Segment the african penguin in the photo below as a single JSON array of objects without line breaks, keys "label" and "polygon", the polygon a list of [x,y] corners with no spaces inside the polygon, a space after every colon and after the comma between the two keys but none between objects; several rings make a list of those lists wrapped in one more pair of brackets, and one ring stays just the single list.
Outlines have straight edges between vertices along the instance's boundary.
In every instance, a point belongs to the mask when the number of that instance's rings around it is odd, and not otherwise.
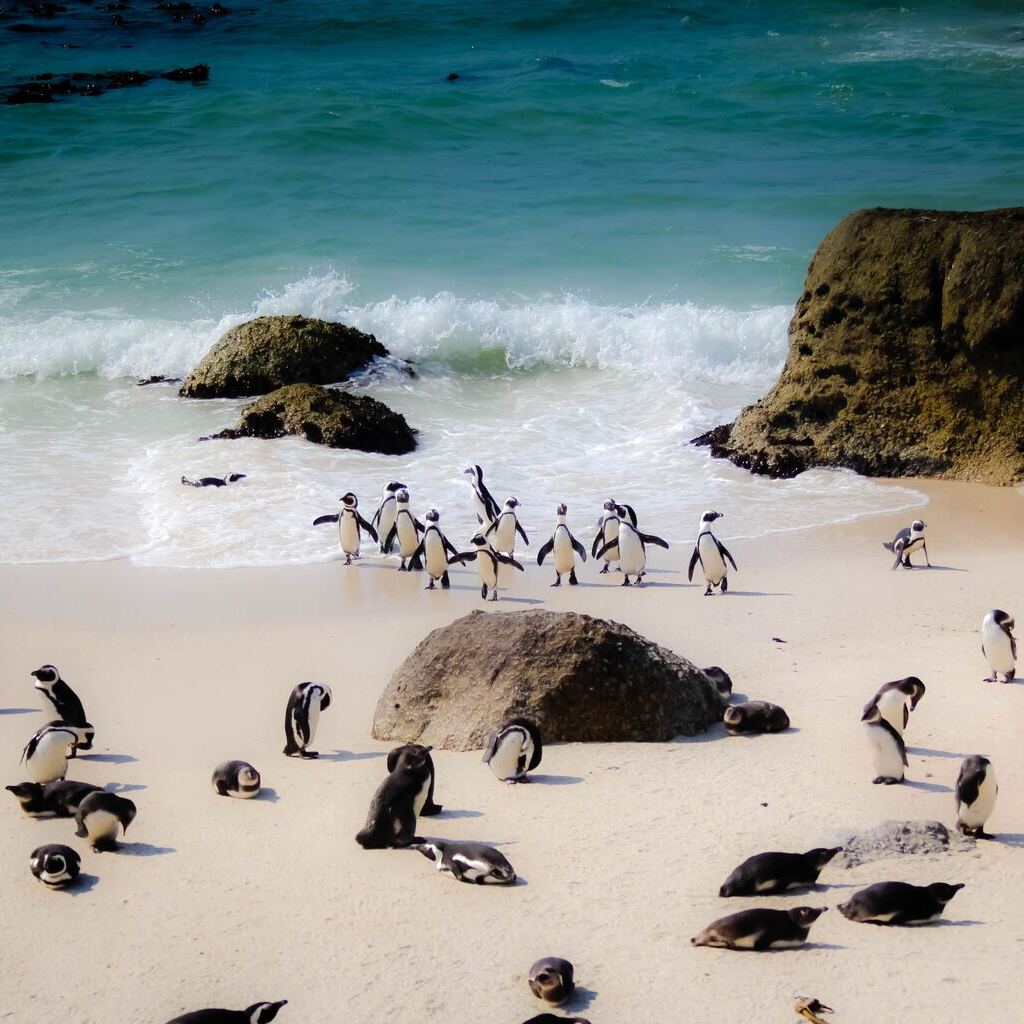
[{"label": "african penguin", "polygon": [[617,550],[621,569],[624,575],[622,586],[630,586],[629,577],[634,575],[636,585],[641,586],[645,574],[646,556],[646,545],[654,545],[669,549],[669,544],[659,537],[642,533],[631,522],[625,506],[617,505],[615,510],[618,521],[617,538],[604,544],[598,551],[596,557],[604,557],[610,550]]},{"label": "african penguin", "polygon": [[728,591],[727,573],[728,569],[727,562],[731,563],[734,570],[738,570],[733,556],[716,537],[711,529],[711,524],[724,515],[715,511],[707,511],[702,514],[695,544],[688,568],[688,580],[692,582],[695,566],[700,563],[707,585],[704,596],[712,596],[714,587],[718,586],[722,594]]},{"label": "african penguin", "polygon": [[429,772],[429,784],[424,793],[417,797],[415,810],[418,816],[435,816],[441,813],[443,807],[434,801],[435,769],[430,753],[432,747],[415,744],[405,744],[390,751],[387,756],[386,763],[386,768],[389,773],[394,771],[403,752],[408,751],[415,756],[425,758],[426,765]]},{"label": "african penguin", "polygon": [[435,581],[439,581],[443,589],[447,589],[451,586],[448,571],[451,558],[457,557],[458,552],[439,527],[439,511],[432,509],[425,515],[426,526],[418,547],[412,558],[421,560],[425,566],[429,579],[427,590],[435,590]]},{"label": "african penguin", "polygon": [[275,1002],[261,1002],[252,1005],[243,1010],[205,1009],[187,1013],[168,1022],[168,1024],[270,1024],[283,1006],[287,1005],[287,999]]},{"label": "african penguin", "polygon": [[857,892],[845,903],[837,905],[839,910],[850,921],[883,925],[904,925],[923,924],[941,917],[947,904],[965,884],[934,883],[923,887],[902,882],[880,882]]},{"label": "african penguin", "polygon": [[907,677],[900,680],[885,683],[863,709],[864,714],[869,714],[873,708],[877,707],[882,717],[900,734],[904,732],[909,719],[910,712],[914,710],[925,693],[925,686],[921,680],[916,677]]},{"label": "african penguin", "polygon": [[77,743],[77,733],[71,726],[51,725],[41,727],[29,741],[23,751],[22,757],[31,781],[39,783],[48,783],[65,777],[68,766],[68,748]]},{"label": "african penguin", "polygon": [[260,794],[261,780],[259,772],[250,763],[240,760],[231,760],[217,766],[212,775],[212,784],[218,795],[247,799],[255,798]]},{"label": "african penguin", "polygon": [[116,850],[119,830],[125,832],[136,816],[137,808],[133,801],[105,791],[100,791],[86,795],[79,805],[75,817],[77,828],[75,836],[87,839],[94,850]]},{"label": "african penguin", "polygon": [[479,524],[485,528],[490,526],[498,516],[500,511],[496,501],[484,483],[483,478],[483,469],[478,465],[474,465],[465,469],[463,473],[470,478],[470,484],[472,489],[474,510]]},{"label": "african penguin", "polygon": [[575,992],[574,968],[571,962],[559,957],[546,957],[536,961],[529,970],[528,981],[530,989],[535,996],[554,1005],[558,1005],[566,1001]]},{"label": "african penguin", "polygon": [[723,669],[717,666],[713,666],[702,669],[705,676],[714,684],[720,695],[727,700],[731,698],[733,686],[731,678]]},{"label": "african penguin", "polygon": [[59,672],[55,666],[47,664],[30,673],[37,680],[34,686],[40,699],[40,703],[45,713],[55,713],[59,722],[74,729],[78,737],[76,747],[81,750],[88,750],[92,748],[95,729],[88,722],[81,700],[72,688],[61,677]]},{"label": "african penguin", "polygon": [[575,565],[574,552],[579,555],[582,561],[586,562],[586,552],[582,545],[571,533],[566,523],[567,506],[561,502],[556,509],[556,525],[551,538],[540,548],[537,561],[539,566],[543,565],[544,558],[550,553],[554,552],[554,566],[557,580],[550,586],[556,587],[561,585],[561,576],[568,572],[570,585],[577,585],[578,581],[575,574]]},{"label": "african penguin", "polygon": [[303,758],[310,759],[318,757],[318,752],[306,749],[314,740],[318,724],[320,713],[328,708],[331,702],[331,689],[325,684],[314,682],[303,682],[296,686],[291,693],[287,704],[285,720],[286,744],[283,752],[288,756],[298,755]]},{"label": "african penguin", "polygon": [[67,846],[58,844],[48,844],[37,848],[30,854],[30,869],[33,875],[45,885],[55,889],[63,889],[74,883],[80,874],[80,856],[75,850]]},{"label": "african penguin", "polygon": [[897,556],[891,568],[894,570],[902,564],[904,568],[913,568],[910,558],[910,552],[920,546],[925,556],[926,564],[930,567],[924,533],[927,524],[920,520],[915,520],[911,525],[900,530],[891,542],[883,542],[883,547]]},{"label": "african penguin", "polygon": [[481,598],[487,600],[489,591],[491,601],[498,601],[498,584],[502,565],[508,565],[520,571],[525,571],[524,567],[511,556],[494,551],[488,543],[483,534],[477,533],[472,539],[475,550],[459,553],[450,559],[451,564],[457,563],[464,564],[475,560],[481,582]]},{"label": "african penguin", "polygon": [[773,948],[792,948],[800,946],[806,942],[811,925],[828,909],[802,906],[787,910],[765,909],[755,909],[745,910],[719,919],[713,922],[690,940],[694,946],[706,946],[738,950],[764,951]]},{"label": "african penguin", "polygon": [[435,863],[438,871],[450,873],[458,881],[476,884],[493,884],[508,885],[515,884],[517,877],[512,866],[502,853],[490,846],[474,842],[452,841],[437,839],[426,839],[411,846]]},{"label": "african penguin", "polygon": [[770,702],[757,700],[727,707],[723,715],[723,721],[727,734],[734,735],[782,732],[790,727],[790,718],[783,708]]},{"label": "african penguin", "polygon": [[542,1013],[527,1020],[524,1024],[592,1024],[588,1019],[577,1017],[564,1017],[550,1013]]},{"label": "african penguin", "polygon": [[998,792],[998,787],[994,770],[989,759],[979,755],[970,755],[962,762],[956,783],[957,828],[964,834],[978,838],[989,839],[993,837],[983,829],[993,810]]},{"label": "african penguin", "polygon": [[394,768],[378,788],[371,801],[365,826],[355,837],[358,844],[365,849],[378,849],[390,847],[405,847],[422,842],[415,834],[418,813],[426,802],[432,777],[428,764],[430,747],[407,745],[399,755]]},{"label": "african penguin", "polygon": [[237,482],[246,478],[246,474],[233,472],[228,474],[223,478],[213,477],[212,476],[193,479],[187,477],[183,475],[181,478],[181,484],[197,488],[213,486],[219,488],[231,483]]},{"label": "african penguin", "polygon": [[395,521],[389,532],[385,545],[389,551],[394,541],[398,540],[400,560],[399,571],[418,571],[422,569],[422,563],[418,554],[421,534],[425,528],[423,523],[417,519],[409,509],[409,492],[405,489],[400,489],[396,494],[396,506]]},{"label": "african penguin", "polygon": [[1002,682],[1006,683],[1013,682],[1015,675],[1016,642],[1012,631],[1015,625],[1013,617],[1004,611],[995,609],[986,614],[981,625],[982,651],[988,661],[992,674],[984,679],[992,682],[999,681],[999,675],[1003,676]]},{"label": "african penguin", "polygon": [[510,556],[514,556],[517,533],[521,537],[525,545],[529,546],[529,540],[523,528],[519,522],[516,510],[519,506],[518,498],[512,496],[505,503],[503,509],[489,526],[484,530],[484,534],[495,551]]},{"label": "african penguin", "polygon": [[882,715],[878,706],[869,706],[862,716],[861,720],[865,728],[871,752],[875,774],[874,783],[889,785],[902,783],[904,779],[904,769],[908,764],[905,745],[902,736]]},{"label": "african penguin", "polygon": [[733,870],[720,888],[719,895],[723,897],[752,896],[763,896],[781,894],[792,888],[814,886],[821,871],[842,848],[831,848],[816,848],[804,853],[767,852],[750,857]]},{"label": "african penguin", "polygon": [[15,785],[9,785],[4,788],[13,794],[19,802],[23,813],[30,817],[52,816],[57,817],[74,817],[81,800],[90,793],[100,791],[101,787],[90,784],[65,780],[61,780],[43,784],[28,782]]},{"label": "african penguin", "polygon": [[406,485],[397,481],[389,481],[382,490],[382,500],[372,518],[371,522],[377,532],[380,544],[380,554],[390,554],[390,545],[386,543],[394,524],[397,511],[396,495],[398,491],[406,489]]},{"label": "african penguin", "polygon": [[483,762],[488,764],[493,774],[500,780],[510,784],[529,780],[527,773],[539,765],[542,757],[542,739],[538,727],[526,718],[517,717],[508,720],[497,730],[490,734],[484,751]]}]

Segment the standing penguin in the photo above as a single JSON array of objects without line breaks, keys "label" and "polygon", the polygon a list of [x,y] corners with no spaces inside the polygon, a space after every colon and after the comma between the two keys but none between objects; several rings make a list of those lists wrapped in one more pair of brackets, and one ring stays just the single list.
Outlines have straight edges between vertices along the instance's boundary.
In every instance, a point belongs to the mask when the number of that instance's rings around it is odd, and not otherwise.
[{"label": "standing penguin", "polygon": [[572,535],[566,523],[567,506],[562,502],[557,508],[556,526],[552,536],[541,548],[538,554],[538,566],[543,565],[544,558],[553,551],[556,580],[551,586],[556,587],[561,585],[561,576],[565,573],[569,573],[569,585],[577,585],[578,581],[575,574],[574,550],[585,563],[587,556],[582,544]]},{"label": "standing penguin", "polygon": [[286,745],[283,752],[288,756],[298,755],[306,759],[318,758],[318,753],[307,749],[308,745],[314,741],[320,713],[331,705],[331,689],[324,684],[316,682],[303,682],[296,686],[291,693],[287,704],[285,721]]},{"label": "standing penguin", "polygon": [[58,670],[55,666],[48,664],[30,673],[38,681],[33,685],[39,696],[44,712],[55,713],[59,722],[74,729],[77,736],[76,748],[83,750],[92,749],[94,730],[87,720],[82,702],[73,689],[62,679]]},{"label": "standing penguin", "polygon": [[346,565],[350,565],[353,558],[360,558],[361,530],[365,530],[374,540],[378,541],[378,536],[373,526],[358,513],[358,499],[354,493],[348,491],[340,500],[344,506],[341,513],[321,516],[314,520],[313,526],[338,521],[340,545],[346,556]]},{"label": "standing penguin", "polygon": [[513,496],[506,501],[503,509],[493,522],[484,530],[484,536],[489,539],[494,550],[510,556],[514,554],[517,533],[521,536],[524,544],[529,545],[528,537],[518,520],[516,510],[519,505],[518,499]]},{"label": "standing penguin", "polygon": [[449,556],[454,557],[459,553],[439,528],[439,512],[432,508],[425,516],[427,524],[419,545],[413,555],[413,560],[421,559],[425,565],[429,578],[427,590],[435,589],[435,581],[439,581],[443,590],[451,587],[448,572]]},{"label": "standing penguin", "polygon": [[891,542],[883,542],[883,547],[897,556],[891,568],[893,571],[902,564],[904,568],[913,568],[910,558],[910,552],[920,546],[925,556],[926,564],[930,567],[924,533],[927,524],[920,520],[915,520],[911,525],[900,530]]},{"label": "standing penguin", "polygon": [[419,571],[423,567],[418,554],[420,534],[425,530],[424,524],[416,518],[409,509],[409,492],[402,488],[396,494],[396,511],[395,520],[384,544],[389,552],[396,537],[399,545],[400,562],[399,571]]},{"label": "standing penguin", "polygon": [[417,809],[417,815],[422,816],[436,816],[442,812],[442,805],[436,804],[434,800],[435,771],[433,761],[430,755],[432,747],[415,744],[405,744],[390,751],[387,756],[386,767],[389,773],[393,772],[403,754],[407,752],[412,756],[424,758],[430,778],[426,793],[421,805]]},{"label": "standing penguin", "polygon": [[728,568],[726,562],[731,563],[734,570],[738,571],[734,558],[722,543],[716,538],[711,529],[711,524],[724,515],[715,511],[707,511],[702,514],[695,544],[688,568],[688,580],[692,582],[695,566],[700,562],[707,585],[704,596],[712,596],[714,587],[718,586],[723,594],[728,590],[727,572]]},{"label": "standing penguin", "polygon": [[405,484],[395,481],[389,481],[382,490],[382,499],[371,521],[377,532],[379,538],[381,554],[390,554],[390,546],[386,545],[386,541],[394,524],[397,511],[396,493],[406,488]]},{"label": "standing penguin", "polygon": [[995,773],[990,760],[980,755],[971,755],[963,761],[956,783],[957,828],[964,834],[977,838],[990,839],[994,837],[984,831],[984,826],[994,807],[998,790]]},{"label": "standing penguin", "polygon": [[921,680],[916,677],[907,677],[900,680],[885,683],[864,707],[863,712],[866,716],[877,706],[882,717],[899,733],[903,733],[909,720],[910,712],[914,710],[925,693],[925,686]]},{"label": "standing penguin", "polygon": [[116,794],[104,791],[89,793],[79,805],[75,818],[77,826],[75,835],[80,838],[87,838],[94,850],[116,850],[119,830],[125,832],[136,816],[137,810],[135,803]]},{"label": "standing penguin", "polygon": [[270,1024],[275,1018],[281,1008],[287,1004],[287,999],[275,1002],[259,1002],[241,1010],[232,1010],[213,1008],[200,1010],[184,1014],[171,1020],[167,1024]]},{"label": "standing penguin", "polygon": [[875,774],[874,783],[887,785],[903,783],[904,779],[904,769],[908,764],[905,745],[901,735],[883,716],[877,705],[869,705],[861,720],[867,732]]},{"label": "standing penguin", "polygon": [[995,609],[985,615],[981,626],[982,652],[988,661],[992,674],[983,681],[990,682],[999,681],[1000,673],[1003,677],[1002,682],[1011,683],[1015,676],[1016,642],[1012,631],[1015,625],[1013,617],[1004,611]]},{"label": "standing penguin", "polygon": [[[617,505],[614,499],[609,498],[602,504],[603,512],[598,522],[597,531],[591,547],[591,555],[596,558],[598,552],[601,547],[617,540],[618,534],[618,517],[616,509],[620,507],[625,509],[634,527],[638,524],[635,512],[630,505]],[[609,572],[611,563],[619,560],[618,548],[608,548],[604,557],[604,564],[599,573],[603,574]]]},{"label": "standing penguin", "polygon": [[528,781],[527,773],[539,765],[542,757],[542,739],[538,727],[528,719],[517,717],[508,720],[497,730],[490,734],[484,751],[483,762],[488,764],[492,772],[498,779],[507,783],[514,783]]},{"label": "standing penguin", "polygon": [[357,843],[365,849],[377,849],[391,847],[406,847],[423,841],[415,836],[417,818],[427,801],[433,776],[428,766],[430,746],[407,745],[397,757],[394,768],[378,788],[371,801],[365,826],[356,836]]},{"label": "standing penguin", "polygon": [[62,889],[74,883],[80,872],[80,855],[73,849],[61,844],[51,844],[37,847],[30,855],[30,872],[45,885],[51,888]]},{"label": "standing penguin", "polygon": [[492,549],[483,535],[478,532],[472,539],[475,550],[458,554],[452,557],[450,562],[464,564],[475,560],[481,582],[481,597],[486,600],[490,589],[490,601],[498,601],[498,584],[501,565],[509,565],[521,571],[525,571],[524,567],[511,556],[499,553]]},{"label": "standing penguin", "polygon": [[23,750],[22,759],[26,765],[27,772],[32,782],[44,784],[65,778],[68,766],[68,749],[77,743],[77,733],[70,727],[58,723],[44,726],[35,733]]},{"label": "standing penguin", "polygon": [[618,551],[620,566],[624,575],[622,586],[630,586],[629,577],[634,575],[636,585],[641,587],[646,565],[646,546],[650,544],[669,549],[669,544],[659,537],[642,533],[631,523],[625,506],[616,505],[616,514],[618,521],[617,537],[603,546],[597,553],[597,557],[602,557],[613,549]]},{"label": "standing penguin", "polygon": [[465,469],[463,473],[470,478],[470,484],[472,489],[474,510],[479,524],[485,528],[490,526],[498,516],[500,511],[497,503],[483,481],[483,469],[478,465],[474,465]]}]

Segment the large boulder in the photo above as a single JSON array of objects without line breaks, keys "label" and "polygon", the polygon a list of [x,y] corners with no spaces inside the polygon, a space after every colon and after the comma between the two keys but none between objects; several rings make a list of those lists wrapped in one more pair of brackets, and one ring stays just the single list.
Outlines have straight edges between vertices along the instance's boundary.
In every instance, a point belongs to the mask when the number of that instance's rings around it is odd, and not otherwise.
[{"label": "large boulder", "polygon": [[397,670],[378,701],[371,735],[380,740],[423,743],[446,749],[467,750],[481,748],[489,732],[510,716],[524,716],[536,722],[545,741],[667,741],[679,735],[695,735],[720,721],[727,702],[706,675],[687,660],[651,642],[624,625],[576,613],[537,611],[501,613],[476,611],[430,633]]},{"label": "large boulder", "polygon": [[228,331],[216,342],[186,379],[179,392],[181,396],[195,398],[240,397],[264,394],[292,383],[328,384],[340,382],[370,364],[374,358],[387,356],[389,351],[372,336],[345,325],[301,316],[269,316],[256,318]]},{"label": "large boulder", "polygon": [[238,425],[212,436],[216,438],[254,437],[272,439],[291,434],[328,447],[354,449],[391,455],[400,455],[413,451],[416,446],[415,432],[401,415],[373,398],[308,384],[294,384],[276,390],[244,408]]},{"label": "large boulder", "polygon": [[824,239],[813,258],[789,330],[789,352],[780,379],[761,401],[743,410],[733,424],[717,427],[694,442],[711,446],[711,453],[759,473],[788,477],[814,466],[848,467],[868,475],[922,475],[998,484],[1024,482],[1024,208],[978,212],[873,209],[851,214]]}]

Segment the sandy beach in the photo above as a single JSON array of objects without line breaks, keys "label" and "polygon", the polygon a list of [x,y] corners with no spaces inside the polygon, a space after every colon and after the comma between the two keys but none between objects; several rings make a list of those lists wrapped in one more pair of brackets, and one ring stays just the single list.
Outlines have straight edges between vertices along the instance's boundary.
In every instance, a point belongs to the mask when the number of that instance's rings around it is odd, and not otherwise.
[{"label": "sandy beach", "polygon": [[[30,821],[2,794],[0,905],[6,908],[0,1020],[159,1023],[192,1009],[288,998],[280,1021],[522,1021],[543,1010],[524,982],[527,968],[540,955],[562,955],[575,963],[580,991],[566,1009],[601,1024],[663,1020],[788,1022],[795,993],[817,996],[836,1010],[835,1022],[1012,1020],[1017,1002],[1012,974],[1021,952],[1024,868],[1024,769],[1018,752],[1022,687],[985,684],[977,627],[990,607],[1020,611],[1023,497],[1015,490],[913,481],[926,495],[932,570],[893,571],[880,543],[906,522],[906,513],[729,544],[740,566],[728,595],[705,600],[684,574],[690,550],[658,551],[646,589],[623,591],[587,563],[580,588],[549,589],[550,573],[535,566],[537,540],[525,555],[530,566],[490,609],[570,609],[623,622],[701,665],[720,664],[732,675],[736,693],[783,704],[794,728],[774,737],[727,738],[720,727],[692,740],[658,744],[551,744],[532,785],[497,784],[475,753],[435,752],[440,818],[420,820],[420,834],[498,844],[523,878],[513,889],[460,886],[413,851],[363,852],[354,842],[390,747],[369,739],[373,708],[386,680],[427,632],[483,605],[472,574],[459,571],[450,592],[423,593],[424,578],[396,573],[391,563],[325,564],[286,569],[197,571],[138,568],[125,561],[0,568],[0,740],[5,784],[21,780],[20,749],[41,722],[29,671],[54,662],[82,697],[97,732],[95,750],[72,765],[69,777],[126,791],[140,808],[121,853],[91,853],[67,820]],[[987,754],[997,769],[1001,792],[989,827],[998,837],[966,853],[824,869],[818,891],[766,900],[719,899],[718,885],[749,854],[827,845],[840,831],[895,819],[955,820],[952,789],[963,754]],[[689,938],[713,919],[746,906],[829,906],[804,949],[759,955],[691,948]],[[853,925],[833,909],[857,887],[888,879],[965,882],[941,924],[913,930]],[[858,715],[882,681],[920,675],[929,689],[908,727],[907,784],[875,787]],[[309,678],[329,683],[335,700],[321,720],[316,763],[282,756],[284,704],[293,685]],[[28,874],[28,852],[45,842],[65,842],[82,852],[85,884],[69,893],[47,891]],[[253,803],[217,798],[208,781],[213,766],[229,757],[250,759],[261,771],[266,794]]]}]

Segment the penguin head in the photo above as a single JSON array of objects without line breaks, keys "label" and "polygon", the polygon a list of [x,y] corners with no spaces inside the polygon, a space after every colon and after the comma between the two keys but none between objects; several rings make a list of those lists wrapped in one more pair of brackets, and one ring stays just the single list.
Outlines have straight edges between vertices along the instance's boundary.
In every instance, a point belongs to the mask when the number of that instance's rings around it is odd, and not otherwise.
[{"label": "penguin head", "polygon": [[562,517],[566,516],[567,512],[567,507],[565,503],[560,503],[557,507],[557,515]]},{"label": "penguin head", "polygon": [[128,828],[136,816],[137,812],[137,808],[134,802],[126,798],[117,797],[116,814],[122,825],[123,831],[127,832]]},{"label": "penguin head", "polygon": [[60,674],[56,667],[47,663],[30,674],[45,686],[51,685],[60,679]]},{"label": "penguin head", "polygon": [[312,683],[309,685],[317,687],[321,691],[320,696],[320,708],[322,712],[330,706],[332,698],[332,691],[328,685],[321,683]]},{"label": "penguin head", "polygon": [[823,914],[829,908],[825,907],[820,907],[816,908],[812,907],[803,906],[790,909],[788,912],[793,923],[803,928],[807,928]]},{"label": "penguin head", "polygon": [[423,746],[416,744],[410,744],[403,747],[395,765],[394,772],[415,775],[419,775],[427,771],[430,760],[429,753],[432,748],[428,746]]},{"label": "penguin head", "polygon": [[424,855],[427,859],[435,863],[441,861],[441,851],[437,846],[430,842],[412,843],[410,848],[419,852]]},{"label": "penguin head", "polygon": [[407,486],[403,483],[395,481],[391,481],[385,486],[384,490],[386,494],[394,494]]},{"label": "penguin head", "polygon": [[910,525],[910,533],[924,533],[924,529],[928,524],[922,519],[915,519]]},{"label": "penguin head", "polygon": [[508,510],[513,510],[519,506],[519,501],[515,496],[511,496],[505,503],[505,508]]},{"label": "penguin head", "polygon": [[616,503],[613,499],[609,498],[604,501],[602,508],[607,512],[611,512],[615,511],[616,507]]},{"label": "penguin head", "polygon": [[900,690],[909,696],[911,701],[911,710],[914,710],[925,693],[926,688],[922,681],[916,677],[908,677],[901,682]]},{"label": "penguin head", "polygon": [[409,491],[402,486],[395,494],[396,501],[400,504],[407,504],[409,501]]},{"label": "penguin head", "polygon": [[471,538],[471,543],[478,548],[483,548],[489,546],[489,543],[482,533],[477,533]]},{"label": "penguin head", "polygon": [[709,525],[719,518],[723,517],[723,514],[712,510],[703,512],[701,519],[701,523],[704,525]]},{"label": "penguin head", "polygon": [[627,510],[624,506],[620,505],[615,505],[614,508],[615,515],[621,520],[626,520],[628,516]]},{"label": "penguin head", "polygon": [[550,1003],[558,1004],[565,1000],[574,990],[573,969],[570,962],[551,957],[537,962],[531,968],[529,976],[529,986],[534,995]]},{"label": "penguin head", "polygon": [[269,1024],[274,1020],[281,1008],[287,1004],[287,1000],[275,1002],[261,1002],[253,1005],[246,1008],[244,1012],[248,1019],[250,1024]]},{"label": "penguin head", "polygon": [[233,472],[229,474],[225,478],[228,483],[233,483],[246,478],[247,475],[243,473]]},{"label": "penguin head", "polygon": [[[995,608],[992,613],[993,619],[998,626],[1003,627],[1008,630],[1012,630],[1015,625],[1014,619],[1009,613]],[[48,669],[53,666],[47,666]]]},{"label": "penguin head", "polygon": [[819,871],[833,859],[838,853],[842,852],[842,847],[837,847],[833,848],[816,848],[807,852],[805,856],[813,862]]},{"label": "penguin head", "polygon": [[431,509],[426,513],[425,518],[428,522],[434,523],[438,522],[440,518],[439,513],[436,509]]},{"label": "penguin head", "polygon": [[3,788],[12,793],[20,802],[24,810],[31,810],[34,806],[43,804],[43,788],[41,784],[29,782],[18,784],[8,785]]},{"label": "penguin head", "polygon": [[261,781],[258,770],[252,766],[247,764],[238,770],[238,780],[240,784],[246,787],[259,786]]},{"label": "penguin head", "polygon": [[949,884],[940,882],[931,884],[927,887],[929,891],[937,901],[944,905],[950,901],[956,894],[961,889],[965,887],[964,883]]},{"label": "penguin head", "polygon": [[352,492],[348,492],[339,500],[349,509],[354,509],[358,507],[358,500],[356,495]]},{"label": "penguin head", "polygon": [[743,723],[745,716],[745,709],[741,706],[734,705],[725,709],[723,716],[723,720],[726,725],[736,727]]}]

